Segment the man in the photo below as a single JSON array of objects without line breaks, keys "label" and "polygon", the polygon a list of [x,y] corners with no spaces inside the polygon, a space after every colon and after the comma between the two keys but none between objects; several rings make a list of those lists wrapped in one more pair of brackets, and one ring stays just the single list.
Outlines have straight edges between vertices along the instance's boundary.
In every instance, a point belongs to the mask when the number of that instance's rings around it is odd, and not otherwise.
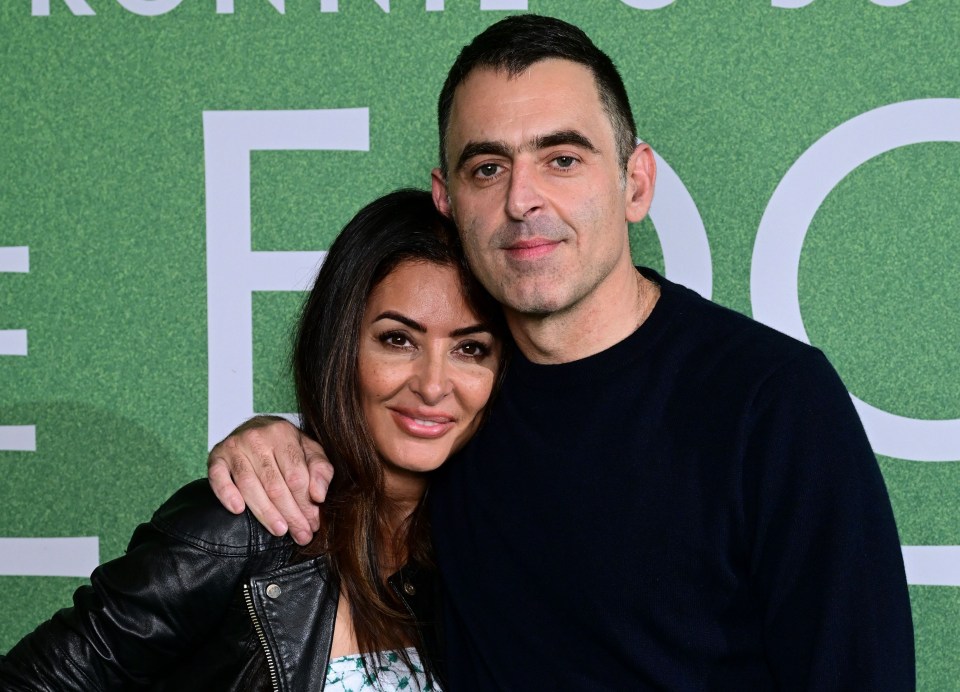
[{"label": "man", "polygon": [[[654,192],[655,166],[650,147],[637,141],[625,90],[613,64],[580,30],[556,19],[516,15],[491,26],[462,51],[450,72],[439,102],[440,166],[431,176],[435,205],[458,224],[472,271],[501,303],[518,348],[486,425],[459,455],[440,470],[431,489],[434,541],[446,595],[445,633],[451,689],[856,689],[910,690],[914,684],[912,623],[897,534],[882,478],[845,389],[820,352],[709,302],[630,261],[626,224],[645,217]],[[211,452],[211,482],[227,506],[242,508],[229,476],[248,488],[253,466],[267,467],[265,487],[246,491],[249,502],[276,532],[287,529],[270,497],[300,534],[317,519],[308,508],[303,457],[291,427],[281,425],[228,439]],[[313,495],[326,477],[323,463],[312,463]],[[320,455],[314,444],[304,442],[308,456]]]}]

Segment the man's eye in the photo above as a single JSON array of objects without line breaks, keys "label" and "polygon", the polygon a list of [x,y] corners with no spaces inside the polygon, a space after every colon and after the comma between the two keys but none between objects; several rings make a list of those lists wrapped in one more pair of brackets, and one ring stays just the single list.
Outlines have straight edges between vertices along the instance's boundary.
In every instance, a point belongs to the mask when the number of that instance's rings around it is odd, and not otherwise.
[{"label": "man's eye", "polygon": [[500,167],[498,164],[483,164],[476,169],[477,175],[481,177],[492,177],[496,175],[499,171]]},{"label": "man's eye", "polygon": [[576,163],[576,158],[572,156],[560,156],[556,158],[555,157],[554,161],[558,167],[563,168],[569,168]]}]

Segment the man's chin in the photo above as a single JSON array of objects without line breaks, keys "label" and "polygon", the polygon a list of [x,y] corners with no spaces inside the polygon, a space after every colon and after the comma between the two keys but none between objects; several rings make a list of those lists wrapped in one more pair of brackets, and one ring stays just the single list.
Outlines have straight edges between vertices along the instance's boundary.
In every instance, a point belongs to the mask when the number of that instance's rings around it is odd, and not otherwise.
[{"label": "man's chin", "polygon": [[502,302],[505,308],[521,317],[534,318],[546,317],[561,311],[566,307],[560,297],[537,293],[539,294],[516,296],[505,296]]}]

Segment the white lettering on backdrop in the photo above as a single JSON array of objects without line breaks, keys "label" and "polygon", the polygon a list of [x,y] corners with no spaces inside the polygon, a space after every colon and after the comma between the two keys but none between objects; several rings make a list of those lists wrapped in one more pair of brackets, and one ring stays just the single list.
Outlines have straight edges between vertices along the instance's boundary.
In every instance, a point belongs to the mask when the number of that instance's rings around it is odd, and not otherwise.
[{"label": "white lettering on backdrop", "polygon": [[[98,6],[102,7],[105,2],[115,2],[132,13],[144,16],[158,16],[168,13],[181,4],[184,0],[100,0]],[[479,10],[484,11],[528,11],[528,0],[479,0]],[[613,2],[618,2],[631,8],[648,11],[661,9],[674,4],[675,0],[609,0]],[[93,16],[97,13],[86,0],[61,0],[74,16]],[[811,5],[815,0],[770,0],[771,7],[786,9],[797,9]],[[50,16],[51,0],[31,0],[31,16]],[[233,14],[235,10],[235,0],[216,0],[215,10],[217,14]],[[340,0],[319,0],[319,11],[325,13],[336,13],[340,11]],[[445,0],[424,0],[424,11],[445,11]],[[869,0],[872,4],[884,7],[898,7],[908,3],[912,0]],[[386,13],[390,13],[390,0],[344,0],[344,2],[373,2]],[[269,3],[281,14],[285,14],[285,0],[264,0]]]},{"label": "white lettering on backdrop", "polygon": [[256,291],[305,291],[324,256],[324,252],[255,251],[251,250],[250,152],[256,150],[342,150],[369,151],[369,114],[366,108],[300,111],[210,111],[203,114],[206,186],[209,385],[209,438],[211,446],[224,437],[240,422],[253,415],[253,358],[252,293]]}]

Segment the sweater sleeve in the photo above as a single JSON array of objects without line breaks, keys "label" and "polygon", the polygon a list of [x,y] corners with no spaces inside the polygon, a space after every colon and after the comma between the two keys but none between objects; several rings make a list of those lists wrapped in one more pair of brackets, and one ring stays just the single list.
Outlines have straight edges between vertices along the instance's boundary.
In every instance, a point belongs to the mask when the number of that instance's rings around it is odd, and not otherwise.
[{"label": "sweater sleeve", "polygon": [[883,478],[847,391],[821,352],[810,348],[766,378],[759,389],[746,425],[745,494],[753,538],[749,569],[753,588],[760,598],[767,658],[780,690],[910,690],[916,687],[912,620],[898,534]]},{"label": "sweater sleeve", "polygon": [[0,662],[0,688],[7,690],[89,690],[124,689],[162,678],[172,664],[195,648],[219,623],[236,592],[251,554],[247,516],[236,517],[209,502],[212,494],[203,480],[183,487],[157,511],[152,521],[137,528],[125,555],[100,566],[91,574],[91,583],[76,590],[72,607],[63,609],[20,641]]}]

